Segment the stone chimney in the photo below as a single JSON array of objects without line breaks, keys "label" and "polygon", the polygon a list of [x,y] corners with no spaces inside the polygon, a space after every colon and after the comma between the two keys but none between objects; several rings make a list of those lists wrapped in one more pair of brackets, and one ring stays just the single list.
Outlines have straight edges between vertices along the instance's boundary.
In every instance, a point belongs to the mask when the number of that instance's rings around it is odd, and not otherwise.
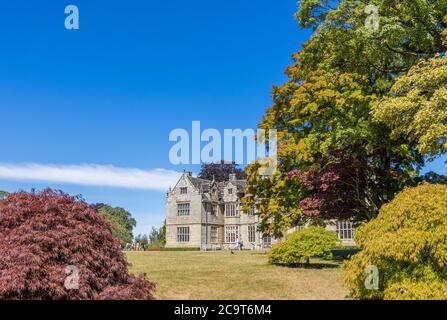
[{"label": "stone chimney", "polygon": [[229,174],[229,181],[236,181],[236,174],[232,173],[233,174]]}]

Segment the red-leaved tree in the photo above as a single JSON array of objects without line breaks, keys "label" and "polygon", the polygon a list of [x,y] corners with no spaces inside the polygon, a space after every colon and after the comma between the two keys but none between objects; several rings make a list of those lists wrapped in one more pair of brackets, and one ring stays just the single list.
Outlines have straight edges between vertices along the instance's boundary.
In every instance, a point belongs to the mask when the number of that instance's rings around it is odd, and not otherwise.
[{"label": "red-leaved tree", "polygon": [[139,299],[146,300],[153,299],[154,284],[146,280],[144,276],[136,277],[128,273],[128,265],[121,251],[119,242],[113,237],[109,226],[103,217],[95,212],[84,200],[48,189],[41,192],[26,193],[26,192],[15,193],[0,201],[0,299],[30,299],[34,300],[85,299],[104,300]]},{"label": "red-leaved tree", "polygon": [[336,154],[332,162],[320,170],[311,169],[307,171],[294,170],[284,175],[289,179],[300,179],[304,186],[309,191],[309,196],[301,200],[298,205],[303,209],[304,214],[324,219],[353,219],[359,221],[367,221],[375,217],[380,207],[393,198],[395,193],[403,187],[396,182],[400,171],[391,167],[383,168],[371,166],[369,158],[342,152]]}]

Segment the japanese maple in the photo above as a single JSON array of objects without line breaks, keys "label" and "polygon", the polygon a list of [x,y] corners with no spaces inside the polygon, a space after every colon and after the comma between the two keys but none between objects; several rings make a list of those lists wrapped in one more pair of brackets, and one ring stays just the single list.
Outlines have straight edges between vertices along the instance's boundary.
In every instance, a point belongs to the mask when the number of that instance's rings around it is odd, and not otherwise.
[{"label": "japanese maple", "polygon": [[[112,236],[111,229],[104,217],[91,208],[81,197],[73,197],[58,191],[48,189],[41,192],[22,192],[11,194],[5,199],[0,201],[0,299],[49,299],[153,299],[154,284],[142,278],[128,274],[127,263],[121,251],[119,241]],[[67,273],[67,269],[77,270],[77,286],[67,286],[67,278],[75,276]]]}]

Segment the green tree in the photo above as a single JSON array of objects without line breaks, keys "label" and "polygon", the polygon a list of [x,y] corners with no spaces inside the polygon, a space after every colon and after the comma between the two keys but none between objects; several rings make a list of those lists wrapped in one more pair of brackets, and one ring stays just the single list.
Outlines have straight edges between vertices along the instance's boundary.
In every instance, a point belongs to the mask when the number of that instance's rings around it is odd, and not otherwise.
[{"label": "green tree", "polygon": [[423,181],[433,184],[447,184],[447,176],[438,174],[432,171],[430,171],[422,176],[421,179]]},{"label": "green tree", "polygon": [[152,244],[157,243],[160,237],[159,229],[152,227],[151,232],[149,234],[149,242]]},{"label": "green tree", "polygon": [[[300,67],[294,70],[299,78],[305,77],[308,72],[320,69],[366,75],[374,88],[385,93],[393,84],[395,75],[405,73],[421,59],[447,51],[444,32],[447,25],[444,18],[447,14],[447,0],[415,0],[411,1],[373,0],[364,1],[350,0],[331,1],[325,0],[300,0],[298,11],[296,15],[301,27],[312,27],[315,31],[301,52],[295,56]],[[366,10],[368,6],[373,6],[378,14],[378,28],[371,27],[370,21],[374,17],[371,11]]]},{"label": "green tree", "polygon": [[[280,87],[273,87],[273,106],[267,110],[260,127],[267,130],[278,129],[278,169],[272,177],[258,177],[256,163],[247,168],[249,185],[244,203],[245,209],[255,205],[261,217],[261,229],[280,235],[282,230],[312,216],[304,216],[299,204],[303,199],[312,197],[317,190],[306,189],[298,175],[291,180],[289,173],[298,170],[304,175],[315,172],[323,176],[333,175],[331,168],[335,164],[342,162],[338,155],[348,155],[369,166],[362,174],[368,179],[355,186],[360,198],[367,199],[368,204],[356,218],[369,220],[376,215],[380,207],[406,186],[415,184],[425,155],[436,156],[445,151],[445,105],[442,100],[442,93],[445,87],[443,61],[438,55],[446,51],[447,0],[426,0],[404,1],[380,0],[363,1],[343,0],[334,2],[326,0],[301,0],[296,15],[301,27],[313,29],[313,34],[301,51],[293,55],[295,63],[286,70],[290,80]],[[408,99],[409,95],[417,96],[418,102],[398,107],[413,110],[400,122],[392,118],[396,111],[390,107],[398,99]],[[419,72],[435,76],[438,81],[432,84],[423,84],[423,74],[414,92],[403,84],[416,80]],[[416,106],[425,103],[420,115],[428,112],[426,120],[414,119]],[[378,12],[377,27],[371,27],[370,19],[371,7]],[[344,184],[359,180],[348,177]]]},{"label": "green tree", "polygon": [[391,136],[394,140],[404,135],[411,141],[416,142],[418,150],[423,154],[432,158],[447,152],[447,59],[444,57],[436,57],[428,60],[422,60],[416,65],[411,68],[409,72],[398,79],[393,86],[388,96],[378,103],[372,110],[375,119],[385,124],[392,129]]},{"label": "green tree", "polygon": [[[259,127],[279,130],[278,139],[278,171],[267,179],[257,175],[257,164],[247,168],[249,185],[244,204],[246,210],[255,204],[262,219],[261,230],[271,232],[275,235],[280,235],[282,230],[303,219],[303,212],[298,208],[301,201],[313,191],[306,189],[300,178],[290,179],[287,174],[294,170],[300,170],[304,172],[316,171],[325,174],[333,165],[342,161],[341,156],[349,155],[364,164],[363,180],[350,179],[343,181],[346,185],[351,185],[353,181],[359,182],[351,186],[358,194],[357,198],[366,201],[360,210],[349,210],[358,213],[355,217],[359,220],[367,220],[376,215],[381,205],[392,199],[394,195],[406,185],[411,184],[417,175],[414,166],[423,163],[422,158],[405,139],[390,140],[388,126],[374,122],[370,114],[371,106],[379,99],[366,78],[355,74],[334,74],[320,70],[310,74],[306,81],[292,80],[282,87],[274,89],[274,104],[267,112]],[[338,211],[341,216],[346,212]],[[353,168],[352,173],[359,172]]]},{"label": "green tree", "polygon": [[9,194],[9,193],[4,191],[0,191],[0,199],[6,198]]},{"label": "green tree", "polygon": [[288,236],[285,241],[275,244],[270,252],[268,258],[270,263],[274,264],[291,266],[298,265],[302,263],[310,264],[310,259],[315,257],[328,259],[333,257],[331,249],[335,247],[338,242],[338,238],[336,234],[321,227],[310,226],[310,227],[296,232]]},{"label": "green tree", "polygon": [[162,227],[158,229],[154,227],[152,227],[152,229],[150,233],[148,238],[151,245],[157,246],[161,246],[161,247],[165,246],[166,242],[166,227],[165,222],[164,225]]},{"label": "green tree", "polygon": [[122,208],[115,208],[108,205],[99,205],[98,212],[106,218],[110,225],[112,230],[112,234],[120,241],[122,248],[125,248],[127,244],[131,243],[133,238],[132,231],[136,225],[136,221],[129,212]]},{"label": "green tree", "polygon": [[160,238],[159,240],[162,247],[163,245],[163,248],[166,244],[166,220],[165,220],[163,225],[160,229],[159,234],[160,232]]},{"label": "green tree", "polygon": [[[447,299],[447,186],[424,184],[417,187],[407,188],[402,192],[391,202],[383,206],[377,218],[362,226],[357,231],[355,237],[356,243],[363,249],[345,264],[345,277],[346,283],[351,292],[352,297],[363,299]],[[379,283],[378,290],[370,290],[365,284],[368,274],[365,270],[370,266],[378,267]]]}]

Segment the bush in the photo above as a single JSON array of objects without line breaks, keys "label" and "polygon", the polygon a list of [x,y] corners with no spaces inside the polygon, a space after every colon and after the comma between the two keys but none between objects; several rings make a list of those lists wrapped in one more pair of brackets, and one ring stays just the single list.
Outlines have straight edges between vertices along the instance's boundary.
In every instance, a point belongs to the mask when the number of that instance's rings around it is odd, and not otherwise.
[{"label": "bush", "polygon": [[[72,299],[153,299],[154,285],[141,277],[135,277],[128,274],[127,263],[121,251],[119,241],[112,236],[111,230],[105,219],[81,199],[48,189],[38,193],[15,193],[0,201],[0,299],[43,299],[47,300]],[[78,280],[67,284],[70,269],[79,271]]]},{"label": "bush", "polygon": [[150,244],[146,249],[146,251],[162,251],[163,248],[164,247],[157,243],[153,243],[155,244]]},{"label": "bush", "polygon": [[268,256],[269,263],[281,265],[293,266],[303,263],[310,264],[310,258],[316,257],[329,259],[332,258],[332,253],[331,248],[337,246],[338,242],[338,238],[335,233],[320,227],[309,227],[309,228],[296,232],[288,236],[286,240],[274,245]]},{"label": "bush", "polygon": [[[361,252],[353,256],[352,260],[345,264],[345,280],[353,298],[365,299],[447,299],[447,186],[425,184],[414,188],[408,188],[403,191],[392,201],[382,207],[377,218],[359,228],[356,234],[356,243],[363,248]],[[368,290],[365,285],[367,274],[364,269],[370,266],[376,266],[379,271],[379,290]]]}]

